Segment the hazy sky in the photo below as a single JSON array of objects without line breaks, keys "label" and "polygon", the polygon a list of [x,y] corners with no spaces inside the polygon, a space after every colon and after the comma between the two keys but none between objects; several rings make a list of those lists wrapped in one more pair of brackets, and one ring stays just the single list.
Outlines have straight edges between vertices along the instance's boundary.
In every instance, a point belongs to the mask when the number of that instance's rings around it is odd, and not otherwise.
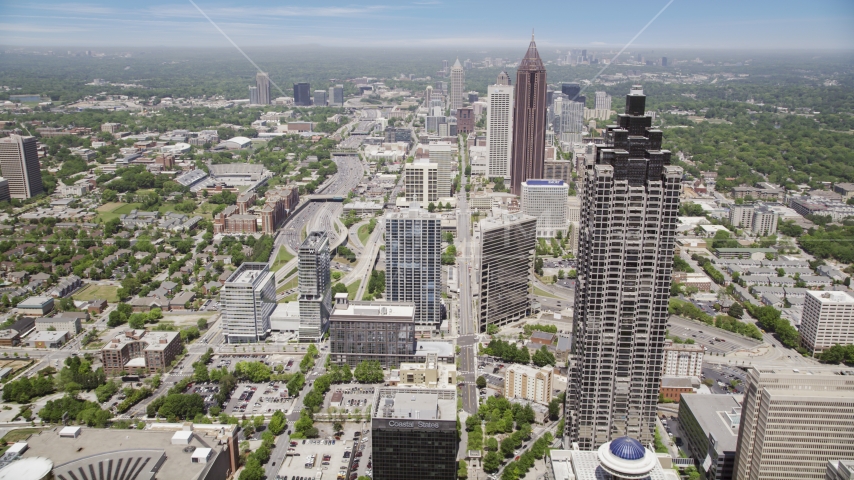
[{"label": "hazy sky", "polygon": [[[241,47],[310,44],[333,46],[463,47],[510,47],[525,43],[535,27],[539,46],[622,47],[670,0],[542,1],[504,1],[435,0],[350,2],[345,1],[193,0],[212,20]],[[640,47],[701,48],[751,48],[853,49],[854,41],[854,1],[850,0],[675,0],[633,44]],[[230,44],[189,1],[125,0],[75,2],[59,0],[0,0],[0,44],[11,45],[102,47],[197,46],[224,47]]]}]

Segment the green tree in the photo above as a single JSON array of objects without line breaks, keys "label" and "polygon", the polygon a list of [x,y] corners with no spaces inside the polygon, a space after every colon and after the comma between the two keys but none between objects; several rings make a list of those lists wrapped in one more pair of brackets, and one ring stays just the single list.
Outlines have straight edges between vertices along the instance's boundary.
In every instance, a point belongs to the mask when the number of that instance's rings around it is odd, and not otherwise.
[{"label": "green tree", "polygon": [[733,303],[735,304],[731,305],[728,311],[728,315],[735,318],[740,318],[743,316],[744,312],[743,307],[738,303]]},{"label": "green tree", "polygon": [[487,384],[487,382],[484,376],[478,376],[476,379],[476,385],[478,389],[482,389],[486,388]]},{"label": "green tree", "polygon": [[363,361],[358,364],[353,373],[355,380],[361,383],[380,383],[384,381],[384,376],[381,364],[377,361]]}]

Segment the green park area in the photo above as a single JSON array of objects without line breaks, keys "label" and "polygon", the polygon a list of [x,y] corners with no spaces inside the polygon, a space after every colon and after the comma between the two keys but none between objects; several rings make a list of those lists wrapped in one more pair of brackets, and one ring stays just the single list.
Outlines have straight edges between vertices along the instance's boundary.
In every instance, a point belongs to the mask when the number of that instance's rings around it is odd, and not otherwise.
[{"label": "green park area", "polygon": [[89,284],[78,292],[72,295],[74,299],[80,301],[87,301],[97,299],[104,299],[111,303],[115,303],[118,302],[117,292],[118,287],[106,285]]}]

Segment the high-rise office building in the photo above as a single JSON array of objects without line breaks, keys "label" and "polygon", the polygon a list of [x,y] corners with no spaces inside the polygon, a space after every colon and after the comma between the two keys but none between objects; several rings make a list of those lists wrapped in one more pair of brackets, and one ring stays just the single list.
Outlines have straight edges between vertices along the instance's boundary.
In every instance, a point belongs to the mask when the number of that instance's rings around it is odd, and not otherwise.
[{"label": "high-rise office building", "polygon": [[466,134],[474,132],[475,122],[474,120],[473,107],[462,107],[457,110],[457,123],[458,133],[462,134]]},{"label": "high-rise office building", "polygon": [[450,145],[444,144],[435,145],[431,144],[429,147],[429,156],[430,162],[438,164],[437,185],[437,193],[440,199],[451,196],[451,174],[453,158],[452,153],[452,149]]},{"label": "high-rise office building", "polygon": [[449,70],[449,64],[448,60],[443,60],[442,65],[443,65],[442,70],[445,74],[446,75],[448,74]]},{"label": "high-rise office building", "polygon": [[457,402],[456,388],[401,388],[379,387],[375,395],[371,414],[373,478],[380,480],[457,480],[457,464],[456,460],[459,442],[456,436]]},{"label": "high-rise office building", "polygon": [[425,96],[424,105],[428,110],[428,112],[430,112],[432,108],[432,106],[431,102],[433,99],[433,87],[428,85],[425,90]]},{"label": "high-rise office building", "polygon": [[467,94],[469,104],[473,104],[478,101],[479,101],[479,93],[476,91],[469,91]]},{"label": "high-rise office building", "polygon": [[8,137],[0,138],[0,168],[2,175],[8,182],[10,197],[14,199],[28,199],[43,193],[43,187],[38,156],[36,138],[31,136],[22,136],[13,134]]},{"label": "high-rise office building", "polygon": [[346,294],[341,294],[336,297],[335,309],[330,317],[329,337],[330,341],[330,360],[337,364],[347,364],[351,367],[356,367],[361,361],[377,361],[385,368],[398,368],[401,363],[415,361],[416,345],[414,322],[414,307],[413,303],[387,302],[349,302]]},{"label": "high-rise office building", "polygon": [[308,83],[302,82],[293,84],[294,98],[294,105],[299,106],[311,106],[311,99],[310,84]]},{"label": "high-rise office building", "polygon": [[808,290],[806,293],[800,327],[801,345],[815,355],[819,355],[825,350],[835,345],[849,345],[854,344],[854,298],[845,292],[839,291],[829,291],[825,292]]},{"label": "high-rise office building", "polygon": [[735,395],[681,395],[678,418],[681,429],[684,433],[682,437],[687,448],[685,453],[690,453],[701,472],[701,478],[708,480],[732,480],[742,407]]},{"label": "high-rise office building", "polygon": [[511,84],[509,75],[504,71],[502,70],[499,74],[497,78],[496,85],[506,86],[510,86]]},{"label": "high-rise office building", "polygon": [[344,86],[340,84],[330,88],[331,92],[330,98],[331,98],[334,105],[342,106],[344,103]]},{"label": "high-rise office building", "polygon": [[388,213],[385,220],[386,296],[389,302],[413,302],[415,307],[416,332],[430,332],[440,327],[441,317],[441,217],[437,214],[432,214],[417,206],[411,206],[407,211]]},{"label": "high-rise office building", "polygon": [[267,105],[271,104],[271,84],[268,73],[264,72],[260,72],[256,74],[256,85],[258,93],[258,103],[263,105]]},{"label": "high-rise office building", "polygon": [[465,84],[465,72],[458,58],[450,71],[450,90],[449,107],[452,112],[455,112],[463,106],[463,96]]},{"label": "high-rise office building", "polygon": [[603,91],[596,91],[595,94],[595,109],[600,110],[611,110],[611,96]]},{"label": "high-rise office building", "polygon": [[543,178],[545,179],[562,180],[568,184],[571,180],[572,168],[572,161],[558,159],[556,160],[546,160],[544,163],[544,171]]},{"label": "high-rise office building", "polygon": [[487,133],[487,150],[488,178],[498,177],[506,180],[510,178],[510,161],[512,153],[513,116],[514,100],[514,90],[512,86],[499,84],[488,86]]},{"label": "high-rise office building", "polygon": [[314,93],[313,103],[317,106],[327,106],[327,90],[315,90]]},{"label": "high-rise office building", "polygon": [[568,97],[569,100],[575,100],[580,93],[581,87],[579,83],[561,83],[561,92]]},{"label": "high-rise office building", "polygon": [[259,92],[257,86],[249,86],[249,101],[250,105],[256,105],[260,104],[259,96]]},{"label": "high-rise office building", "polygon": [[425,159],[419,159],[405,166],[404,177],[405,197],[408,202],[418,202],[421,206],[426,208],[431,202],[435,203],[438,199],[438,164]]},{"label": "high-rise office building", "polygon": [[567,141],[576,143],[580,140],[580,136],[583,131],[584,113],[584,104],[580,102],[570,100],[563,103],[561,115],[561,134],[570,134],[574,137]]},{"label": "high-rise office building", "polygon": [[559,233],[562,238],[567,232],[567,208],[568,186],[563,180],[529,179],[522,183],[520,199],[523,214],[536,218],[536,237],[541,238],[556,238]]},{"label": "high-rise office building", "polygon": [[311,231],[298,249],[298,280],[300,317],[299,338],[301,342],[315,342],[320,340],[327,329],[329,316],[332,309],[330,259],[330,251],[329,240],[325,231]]},{"label": "high-rise office building", "polygon": [[528,49],[517,70],[513,130],[513,138],[511,166],[511,194],[520,195],[521,183],[529,178],[542,179],[545,144],[546,118],[546,69],[539,55],[533,36]]},{"label": "high-rise office building", "polygon": [[271,331],[270,317],[277,305],[275,277],[274,273],[270,272],[268,263],[260,263],[245,262],[227,278],[220,292],[220,301],[222,309],[222,325],[223,333],[226,343],[250,343],[262,341]]},{"label": "high-rise office building", "polygon": [[661,150],[662,132],[651,127],[651,117],[644,115],[645,97],[639,86],[634,86],[626,100],[626,113],[619,115],[619,125],[609,126],[605,132],[605,146],[597,149],[595,160],[587,161],[583,170],[582,207],[579,237],[578,274],[575,302],[573,349],[576,358],[567,395],[567,442],[578,442],[582,449],[596,448],[617,437],[628,436],[647,444],[652,441],[662,364],[682,170],[670,164],[670,152]]},{"label": "high-rise office building", "polygon": [[738,480],[824,480],[828,460],[854,459],[854,443],[851,436],[854,431],[854,394],[851,371],[845,372],[833,368],[808,366],[801,369],[768,368],[758,370],[752,367],[748,370],[734,465],[734,478]]},{"label": "high-rise office building", "polygon": [[517,213],[490,217],[480,221],[477,225],[479,231],[480,265],[475,273],[479,278],[480,303],[479,308],[479,330],[486,333],[488,325],[502,326],[523,318],[530,313],[531,305],[528,286],[532,270],[536,245],[536,218]]},{"label": "high-rise office building", "polygon": [[661,60],[661,66],[666,67],[668,66],[668,58],[666,57],[662,57]]}]

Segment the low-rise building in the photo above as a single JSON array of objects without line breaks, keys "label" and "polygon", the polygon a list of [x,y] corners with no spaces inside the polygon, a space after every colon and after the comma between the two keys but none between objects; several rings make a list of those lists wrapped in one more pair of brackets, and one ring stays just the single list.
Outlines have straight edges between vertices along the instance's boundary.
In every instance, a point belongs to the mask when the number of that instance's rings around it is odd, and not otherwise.
[{"label": "low-rise building", "polygon": [[81,319],[75,316],[68,316],[60,315],[53,317],[40,317],[35,320],[35,325],[36,331],[42,332],[47,331],[64,331],[71,332],[72,335],[79,333],[81,329]]},{"label": "low-rise building", "polygon": [[32,334],[27,337],[26,342],[29,347],[36,348],[58,348],[64,344],[69,338],[69,331],[58,330],[56,331],[39,331]]},{"label": "low-rise building", "polygon": [[692,377],[682,376],[662,376],[661,379],[660,396],[665,399],[679,403],[683,394],[691,394],[695,393],[694,384]]},{"label": "low-rise building", "polygon": [[675,343],[671,340],[665,340],[664,355],[663,375],[674,376],[689,376],[702,377],[702,364],[704,353],[704,347],[698,344],[691,344]]},{"label": "low-rise building", "polygon": [[393,369],[389,381],[389,386],[411,386],[429,388],[446,388],[455,384],[457,372],[454,364],[443,363],[439,361],[435,353],[429,353],[425,362],[413,363],[401,363],[399,369]]},{"label": "low-rise building", "polygon": [[415,304],[405,302],[349,302],[345,296],[336,298],[335,308],[329,319],[330,323],[329,332],[331,361],[340,364],[347,363],[350,367],[354,367],[364,360],[377,360],[385,367],[391,368],[413,360],[416,353],[415,326]]},{"label": "low-rise building", "polygon": [[22,314],[42,316],[53,310],[54,306],[54,300],[52,297],[44,296],[34,296],[26,299],[18,304],[17,308]]},{"label": "low-rise building", "polygon": [[179,332],[150,332],[143,330],[128,330],[115,337],[101,348],[101,358],[104,369],[107,374],[117,374],[124,371],[129,372],[139,372],[156,373],[164,370],[181,351],[182,346]]}]

